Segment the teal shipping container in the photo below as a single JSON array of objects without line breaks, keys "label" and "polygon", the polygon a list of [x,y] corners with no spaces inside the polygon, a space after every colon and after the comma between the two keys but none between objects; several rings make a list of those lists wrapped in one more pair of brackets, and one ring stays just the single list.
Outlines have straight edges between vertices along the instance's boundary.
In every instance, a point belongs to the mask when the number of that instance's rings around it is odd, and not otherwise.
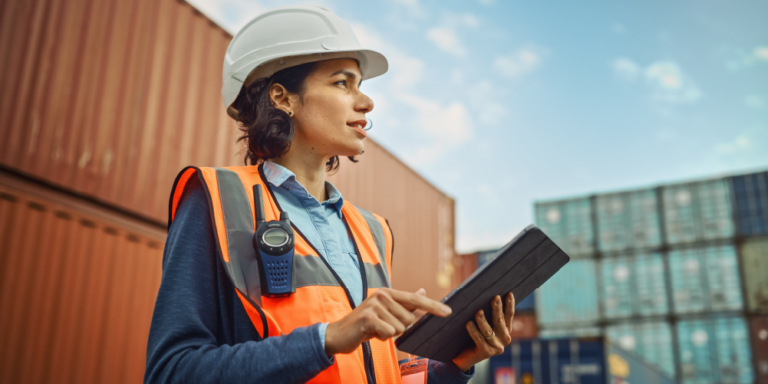
[{"label": "teal shipping container", "polygon": [[742,310],[743,306],[742,292],[735,247],[729,245],[694,248],[670,251],[669,260],[674,308],[675,313],[681,314],[686,313],[728,311]]},{"label": "teal shipping container", "polygon": [[597,195],[596,200],[596,209],[598,249],[602,252],[622,251],[628,249],[645,249],[659,246],[661,241],[656,192],[652,189],[610,194]]},{"label": "teal shipping container", "polygon": [[[746,297],[746,301],[749,312],[764,314],[768,313],[768,237],[746,239],[741,246],[741,263],[743,274]],[[766,366],[766,375],[768,375],[768,366]]]},{"label": "teal shipping container", "polygon": [[591,204],[589,198],[579,198],[575,199],[560,201],[535,203],[535,215],[536,225],[573,259],[583,256],[591,257],[595,250],[593,245],[594,237],[591,215]]},{"label": "teal shipping container", "polygon": [[586,323],[598,321],[598,314],[597,285],[595,259],[583,259],[581,260],[572,260],[550,279],[537,289],[536,302],[537,318],[542,328],[560,323]]},{"label": "teal shipping container", "polygon": [[752,366],[748,326],[746,320],[741,317],[714,317],[710,318],[680,321],[677,326],[677,333],[680,356],[681,384],[752,384],[755,378]]},{"label": "teal shipping container", "polygon": [[733,221],[729,183],[725,178],[692,183],[675,185],[663,187],[664,216],[667,242],[671,244],[677,244],[717,239],[732,238],[735,233],[735,227]]},{"label": "teal shipping container", "polygon": [[539,336],[542,338],[553,338],[574,337],[578,337],[582,338],[587,337],[598,337],[603,335],[604,331],[596,325],[583,325],[581,326],[561,327],[547,328],[539,330]]},{"label": "teal shipping container", "polygon": [[664,262],[660,253],[651,253],[601,259],[599,263],[601,271],[600,283],[603,317],[609,319],[645,316],[663,315],[669,312],[665,274]]},{"label": "teal shipping container", "polygon": [[607,327],[606,331],[606,335],[612,343],[626,350],[634,353],[640,356],[650,364],[670,376],[675,376],[673,340],[671,323],[659,321],[651,321],[649,322],[636,322],[619,324]]}]

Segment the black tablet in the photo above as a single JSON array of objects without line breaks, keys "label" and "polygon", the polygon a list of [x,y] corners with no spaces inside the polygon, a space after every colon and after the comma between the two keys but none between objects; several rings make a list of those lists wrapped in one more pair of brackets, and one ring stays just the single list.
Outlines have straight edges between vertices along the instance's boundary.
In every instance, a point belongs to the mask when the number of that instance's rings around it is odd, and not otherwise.
[{"label": "black tablet", "polygon": [[465,327],[466,322],[474,319],[474,314],[482,308],[490,325],[492,312],[491,299],[498,294],[503,298],[508,293],[512,291],[518,304],[551,277],[571,259],[536,226],[531,225],[526,228],[494,255],[492,259],[476,271],[457,288],[441,301],[452,308],[452,314],[445,318],[427,314],[405,331],[395,342],[399,350],[419,356],[443,362],[449,362],[465,349],[474,346],[474,342],[469,335]]}]

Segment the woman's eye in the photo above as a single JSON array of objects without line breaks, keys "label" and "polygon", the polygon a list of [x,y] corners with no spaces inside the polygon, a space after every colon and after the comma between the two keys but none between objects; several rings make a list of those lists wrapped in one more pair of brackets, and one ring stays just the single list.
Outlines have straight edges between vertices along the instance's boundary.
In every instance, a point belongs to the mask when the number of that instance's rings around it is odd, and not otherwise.
[{"label": "woman's eye", "polygon": [[345,80],[342,80],[338,81],[334,84],[339,84],[345,86],[347,85],[347,81]]}]

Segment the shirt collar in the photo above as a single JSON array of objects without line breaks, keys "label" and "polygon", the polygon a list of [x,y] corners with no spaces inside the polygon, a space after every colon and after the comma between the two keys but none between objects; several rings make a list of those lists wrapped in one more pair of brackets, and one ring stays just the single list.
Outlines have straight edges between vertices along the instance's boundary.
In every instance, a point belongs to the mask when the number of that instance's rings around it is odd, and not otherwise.
[{"label": "shirt collar", "polygon": [[[314,196],[310,195],[304,186],[297,181],[294,173],[288,169],[278,164],[268,161],[264,161],[263,166],[263,170],[268,182],[276,186],[284,188],[296,195],[300,197],[306,198],[310,197],[314,199]],[[340,216],[344,201],[342,195],[332,183],[325,181],[325,187],[329,198],[323,202],[334,206]]]}]

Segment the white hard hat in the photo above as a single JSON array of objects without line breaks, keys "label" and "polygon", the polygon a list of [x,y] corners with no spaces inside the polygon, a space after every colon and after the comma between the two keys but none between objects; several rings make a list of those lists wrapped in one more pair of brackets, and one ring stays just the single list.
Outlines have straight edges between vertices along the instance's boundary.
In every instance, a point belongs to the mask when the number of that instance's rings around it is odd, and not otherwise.
[{"label": "white hard hat", "polygon": [[362,48],[348,23],[327,9],[319,6],[292,6],[273,9],[257,16],[247,24],[234,36],[227,49],[224,61],[222,94],[225,107],[229,107],[235,101],[245,81],[246,85],[258,78],[270,76],[280,70],[306,63],[337,58],[351,58],[357,60],[364,80],[384,74],[388,68],[387,60],[381,53]]}]

